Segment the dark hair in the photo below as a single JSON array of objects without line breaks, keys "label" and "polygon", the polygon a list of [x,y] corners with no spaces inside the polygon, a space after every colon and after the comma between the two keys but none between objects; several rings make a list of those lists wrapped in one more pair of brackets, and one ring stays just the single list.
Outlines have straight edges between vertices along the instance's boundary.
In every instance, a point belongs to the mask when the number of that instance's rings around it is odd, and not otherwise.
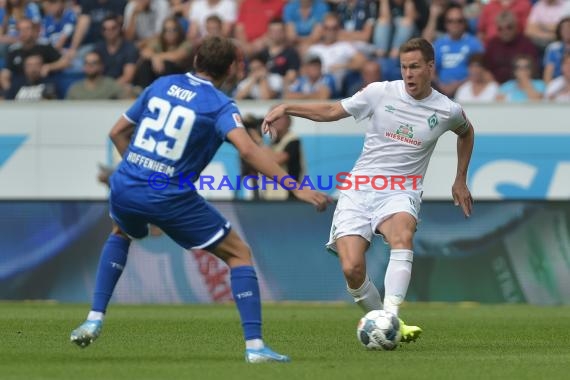
[{"label": "dark hair", "polygon": [[423,57],[426,62],[434,61],[434,48],[430,42],[423,38],[412,38],[400,46],[399,50],[400,54],[415,51],[420,51]]},{"label": "dark hair", "polygon": [[524,60],[528,62],[530,67],[531,75],[534,79],[536,68],[536,63],[534,59],[531,55],[525,54],[518,54],[513,58],[512,63],[513,71],[516,67],[517,61]]},{"label": "dark hair", "polygon": [[463,23],[465,23],[465,19],[463,7],[457,3],[450,3],[444,12],[444,22],[447,18],[448,14],[451,10],[457,9],[460,10],[462,15]]},{"label": "dark hair", "polygon": [[206,23],[212,21],[213,21],[221,25],[223,24],[223,20],[216,14],[211,14],[211,15],[207,17],[205,21]]},{"label": "dark hair", "polygon": [[277,24],[281,24],[285,25],[285,23],[283,19],[281,17],[277,16],[275,17],[274,17],[269,21],[268,25]]},{"label": "dark hair", "polygon": [[266,55],[262,52],[252,55],[248,62],[257,61],[261,62],[263,65],[267,65],[268,60],[268,56]]},{"label": "dark hair", "polygon": [[96,55],[98,60],[102,63],[103,63],[103,58],[100,52],[96,50],[91,50],[85,54],[84,59],[89,55]]},{"label": "dark hair", "polygon": [[163,50],[166,50],[167,46],[165,36],[165,27],[168,22],[174,23],[177,36],[176,39],[176,46],[180,46],[185,40],[184,30],[182,26],[178,21],[176,17],[171,16],[165,19],[162,25],[161,31],[159,39],[160,41],[160,45]]},{"label": "dark hair", "polygon": [[475,53],[470,55],[468,61],[468,65],[474,64],[478,64],[482,66],[484,66],[484,54],[482,53]]},{"label": "dark hair", "polygon": [[555,30],[556,36],[556,40],[558,41],[562,40],[561,32],[562,26],[565,22],[570,22],[570,16],[568,16],[563,18],[558,22],[558,23],[556,27],[556,32]]},{"label": "dark hair", "polygon": [[198,47],[194,59],[194,67],[197,72],[204,72],[216,80],[222,79],[227,73],[231,65],[237,58],[237,49],[235,45],[230,39],[216,36],[207,36]]},{"label": "dark hair", "polygon": [[109,21],[114,21],[119,27],[120,29],[122,26],[122,18],[119,16],[115,14],[111,13],[108,13],[104,18],[101,23],[101,27],[103,27],[104,24]]}]

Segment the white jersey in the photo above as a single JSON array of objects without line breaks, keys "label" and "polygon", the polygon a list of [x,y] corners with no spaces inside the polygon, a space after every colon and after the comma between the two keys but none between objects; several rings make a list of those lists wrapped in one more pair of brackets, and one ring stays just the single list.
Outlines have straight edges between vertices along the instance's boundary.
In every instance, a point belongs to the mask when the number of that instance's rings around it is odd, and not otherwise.
[{"label": "white jersey", "polygon": [[342,100],[341,103],[345,110],[358,121],[369,119],[362,152],[351,172],[350,179],[354,185],[355,176],[365,176],[372,178],[379,176],[387,177],[388,183],[383,190],[384,180],[378,180],[359,186],[361,190],[389,191],[403,189],[398,185],[392,186],[391,179],[406,177],[404,186],[405,190],[422,190],[423,182],[430,158],[439,137],[448,130],[461,134],[469,128],[469,123],[461,106],[435,90],[426,98],[421,100],[414,99],[405,91],[404,80],[388,82],[376,82],[369,85],[351,97]]}]

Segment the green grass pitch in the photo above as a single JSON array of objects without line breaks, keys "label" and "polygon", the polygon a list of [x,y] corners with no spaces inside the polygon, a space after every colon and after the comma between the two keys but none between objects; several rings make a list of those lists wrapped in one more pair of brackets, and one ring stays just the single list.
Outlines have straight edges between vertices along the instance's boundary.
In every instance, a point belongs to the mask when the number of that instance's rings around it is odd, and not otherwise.
[{"label": "green grass pitch", "polygon": [[166,379],[327,379],[549,379],[570,379],[570,307],[541,307],[521,305],[429,304],[406,304],[401,314],[408,323],[421,325],[425,332],[416,343],[406,344],[391,352],[366,351],[356,340],[355,327],[362,314],[356,306],[332,304],[273,304],[264,306],[264,337],[271,347],[292,357],[292,363],[252,365],[244,363],[243,345],[237,312],[232,305],[131,306],[111,305],[101,338],[87,348],[81,349],[69,343],[69,333],[86,315],[88,305],[2,302],[0,306],[0,379],[117,379],[121,380]]}]

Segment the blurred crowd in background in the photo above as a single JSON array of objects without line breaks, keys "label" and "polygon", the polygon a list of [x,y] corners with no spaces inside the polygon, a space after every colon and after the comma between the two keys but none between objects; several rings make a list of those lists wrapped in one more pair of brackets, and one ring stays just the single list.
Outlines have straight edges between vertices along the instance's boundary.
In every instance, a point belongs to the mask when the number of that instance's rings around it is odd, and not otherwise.
[{"label": "blurred crowd in background", "polygon": [[233,38],[244,53],[246,65],[243,80],[223,90],[237,99],[330,99],[350,96],[371,82],[401,79],[398,58],[398,47],[410,38],[420,36],[433,43],[436,54],[433,87],[461,103],[478,102],[570,101],[570,0],[192,0],[0,0],[0,98],[10,100],[74,99],[81,100],[134,98],[159,76],[192,71],[192,53],[206,35],[219,35]]}]

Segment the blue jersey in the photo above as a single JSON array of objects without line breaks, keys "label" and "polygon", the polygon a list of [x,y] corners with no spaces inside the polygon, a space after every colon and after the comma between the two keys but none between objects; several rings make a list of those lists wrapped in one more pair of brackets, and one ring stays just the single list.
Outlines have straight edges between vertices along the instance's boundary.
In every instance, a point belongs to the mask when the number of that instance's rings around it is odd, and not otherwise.
[{"label": "blue jersey", "polygon": [[440,82],[446,84],[455,81],[461,81],[466,79],[468,75],[468,63],[470,56],[476,53],[482,53],[484,49],[477,37],[473,36],[468,33],[464,33],[462,37],[458,40],[454,40],[448,35],[438,38],[434,43],[434,47],[436,68],[436,72],[439,78]]},{"label": "blue jersey", "polygon": [[[123,116],[136,126],[130,144],[117,171],[112,180],[112,188],[117,191],[119,187],[146,186],[153,194],[153,199],[186,194],[196,190],[191,185],[210,162],[229,132],[235,128],[243,127],[239,111],[235,103],[208,81],[188,73],[186,74],[165,76],[158,79],[146,89]],[[159,191],[152,191],[149,185],[149,177],[158,173],[169,182],[169,186]]]},{"label": "blue jersey", "polygon": [[45,15],[42,21],[42,29],[41,36],[47,40],[51,45],[55,46],[64,35],[68,37],[64,47],[69,47],[71,43],[71,37],[74,31],[77,20],[75,12],[71,9],[65,9],[59,19],[57,19],[52,15]]},{"label": "blue jersey", "polygon": [[[17,25],[17,20],[12,16],[8,16],[4,7],[0,7],[0,25],[6,25],[5,34],[16,38],[19,34],[16,27]],[[24,17],[33,21],[34,23],[39,24],[42,18],[40,8],[36,3],[31,2],[25,5],[24,12]],[[8,20],[4,20],[7,16]]]}]

